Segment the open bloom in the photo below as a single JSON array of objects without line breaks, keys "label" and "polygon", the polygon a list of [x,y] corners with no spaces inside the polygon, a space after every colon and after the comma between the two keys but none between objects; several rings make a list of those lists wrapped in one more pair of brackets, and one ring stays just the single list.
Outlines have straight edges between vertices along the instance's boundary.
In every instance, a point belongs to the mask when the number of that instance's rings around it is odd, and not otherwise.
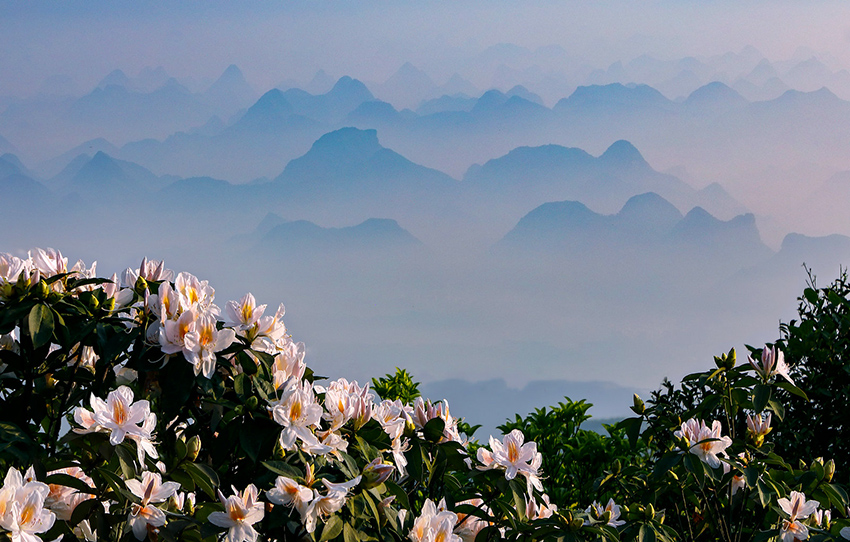
[{"label": "open bloom", "polygon": [[492,453],[483,448],[478,449],[478,460],[484,464],[484,468],[505,468],[505,479],[512,480],[518,473],[526,477],[529,494],[532,486],[543,492],[543,487],[537,471],[542,463],[542,455],[537,450],[536,442],[523,443],[524,435],[519,430],[515,429],[510,433],[504,436],[502,443],[491,436],[489,441]]},{"label": "open bloom", "polygon": [[152,503],[159,503],[164,502],[176,492],[180,487],[179,483],[171,481],[162,483],[161,474],[148,471],[143,472],[141,481],[134,479],[125,481],[127,488],[135,495],[141,499],[143,506]]},{"label": "open bloom", "polygon": [[783,519],[780,534],[782,542],[792,542],[795,540],[804,540],[808,538],[808,527],[799,521],[807,518],[818,509],[819,502],[815,500],[806,500],[804,492],[791,491],[789,497],[791,498],[779,498],[777,502],[782,510],[789,515],[789,519]]},{"label": "open bloom", "polygon": [[233,488],[234,495],[225,498],[219,489],[218,496],[225,508],[225,512],[214,512],[209,515],[208,520],[215,525],[228,528],[228,532],[225,538],[226,542],[241,542],[245,541],[256,542],[259,533],[252,526],[264,518],[264,505],[258,501],[258,489],[251,483],[243,492],[241,496],[237,490]]},{"label": "open bloom", "polygon": [[4,484],[0,491],[0,528],[9,532],[12,542],[42,542],[36,533],[44,533],[52,527],[56,518],[55,514],[44,507],[45,500],[50,491],[47,485],[33,479],[32,469],[28,470],[26,476],[22,476],[16,469],[10,467],[4,480]]},{"label": "open bloom", "polygon": [[308,487],[302,485],[290,478],[282,476],[278,476],[275,483],[275,487],[268,491],[266,495],[271,502],[277,504],[293,507],[303,515],[313,496],[313,491]]},{"label": "open bloom", "polygon": [[[44,505],[54,513],[58,519],[65,521],[70,520],[74,510],[78,504],[86,500],[93,498],[92,494],[79,492],[77,489],[58,484],[48,484],[49,492],[44,501]],[[59,473],[68,475],[83,481],[88,486],[93,487],[93,481],[78,467],[68,467],[49,472],[48,476]]]},{"label": "open bloom", "polygon": [[106,401],[96,397],[92,393],[90,401],[92,412],[80,406],[75,409],[74,416],[76,422],[82,426],[82,430],[76,430],[80,432],[105,431],[110,433],[110,442],[113,446],[117,446],[128,436],[135,436],[145,440],[150,440],[152,436],[149,429],[154,425],[149,422],[149,418],[156,416],[150,412],[149,402],[145,400],[133,402],[134,396],[132,390],[126,386],[121,386],[108,394]]},{"label": "open bloom", "polygon": [[[475,515],[458,512],[456,525],[453,532],[460,537],[463,542],[473,542],[480,531],[491,524],[489,522]],[[457,505],[473,505],[489,515],[490,510],[479,497],[472,499],[458,502]],[[533,499],[531,503],[527,503],[527,514],[530,518],[533,513],[528,511],[535,505]]]},{"label": "open bloom", "polygon": [[414,520],[413,527],[409,534],[409,538],[414,542],[430,542],[434,541],[449,542],[461,542],[461,538],[453,532],[458,522],[458,516],[454,513],[444,509],[444,503],[438,508],[431,499],[427,499],[423,507],[422,512],[419,517]]},{"label": "open bloom", "polygon": [[216,330],[216,319],[210,314],[203,314],[196,321],[193,329],[185,334],[183,352],[188,362],[193,365],[195,375],[202,374],[209,379],[215,370],[215,353],[228,348],[235,338],[235,332],[231,329],[227,328],[220,330]]},{"label": "open bloom", "polygon": [[762,351],[761,359],[758,362],[751,357],[748,357],[749,362],[765,382],[772,376],[779,375],[786,379],[789,383],[794,384],[789,374],[789,368],[784,359],[784,354],[781,350],[777,350],[775,346],[771,347],[765,346]]},{"label": "open bloom", "polygon": [[625,524],[625,521],[619,519],[620,513],[620,507],[615,503],[613,499],[609,499],[608,503],[603,507],[597,502],[595,501],[584,511],[598,519],[604,519],[607,513],[608,515],[607,525],[617,527]]},{"label": "open bloom", "polygon": [[284,391],[281,400],[273,407],[272,412],[274,420],[283,427],[279,440],[282,448],[286,450],[294,450],[296,439],[303,441],[302,449],[309,453],[326,453],[330,450],[329,446],[322,448],[317,438],[312,432],[312,428],[317,427],[321,420],[322,414],[322,407],[316,402],[311,383],[303,381],[299,383],[292,382]]},{"label": "open bloom", "polygon": [[688,451],[696,455],[704,462],[715,468],[721,465],[718,455],[723,455],[732,442],[730,437],[721,435],[722,427],[719,421],[715,420],[709,428],[704,421],[698,420],[692,418],[683,423],[680,429],[674,432],[674,436],[684,439],[689,447]]}]

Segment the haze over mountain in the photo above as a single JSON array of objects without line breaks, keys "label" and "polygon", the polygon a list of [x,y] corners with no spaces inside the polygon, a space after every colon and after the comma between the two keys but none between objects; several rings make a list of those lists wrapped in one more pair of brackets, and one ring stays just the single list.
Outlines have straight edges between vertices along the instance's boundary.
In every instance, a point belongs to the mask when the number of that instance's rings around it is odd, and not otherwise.
[{"label": "haze over mountain", "polygon": [[451,395],[452,405],[506,416],[583,390],[600,403],[622,402],[619,411],[600,405],[603,415],[625,414],[631,387],[653,388],[664,375],[674,378],[704,365],[721,350],[775,340],[778,320],[791,318],[806,277],[804,261],[824,284],[849,260],[850,60],[845,38],[850,6],[836,2],[648,2],[378,3],[368,0],[332,9],[319,3],[282,3],[251,6],[132,3],[90,4],[73,0],[60,5],[31,2],[0,7],[0,200],[0,252],[53,245],[109,274],[148,256],[212,281],[221,303],[252,291],[262,303],[286,302],[289,331],[308,345],[308,362],[321,374],[361,379],[408,367],[433,398]]}]

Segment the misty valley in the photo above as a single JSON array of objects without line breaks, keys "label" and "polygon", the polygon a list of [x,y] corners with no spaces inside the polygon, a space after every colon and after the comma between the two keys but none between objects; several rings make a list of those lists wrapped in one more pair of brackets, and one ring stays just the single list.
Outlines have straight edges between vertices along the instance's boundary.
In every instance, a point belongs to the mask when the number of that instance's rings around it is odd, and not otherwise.
[{"label": "misty valley", "polygon": [[[126,262],[156,257],[216,284],[220,299],[237,298],[247,287],[259,298],[286,303],[290,333],[309,344],[308,359],[317,372],[362,379],[406,367],[422,382],[425,393],[448,398],[458,411],[490,428],[514,413],[557,402],[563,395],[590,400],[595,418],[621,417],[634,391],[655,389],[662,376],[678,377],[701,365],[709,354],[775,339],[780,319],[789,319],[810,270],[826,282],[850,259],[850,176],[845,143],[850,139],[850,103],[826,88],[780,85],[777,68],[747,49],[710,60],[649,63],[646,59],[588,74],[585,84],[562,96],[550,86],[545,99],[521,85],[482,91],[457,74],[441,87],[408,62],[382,85],[319,73],[310,83],[257,93],[234,65],[203,90],[190,90],[161,68],[147,69],[132,79],[117,69],[82,96],[44,91],[25,98],[6,98],[0,113],[0,174],[2,250],[21,256],[34,246],[55,246],[74,259],[97,260],[100,275],[121,271]],[[847,95],[849,76],[800,62],[781,75],[793,85],[805,68]],[[712,81],[722,60],[742,73],[736,81]],[[675,99],[646,84],[622,84],[641,74]],[[657,72],[693,74],[675,85]]]}]

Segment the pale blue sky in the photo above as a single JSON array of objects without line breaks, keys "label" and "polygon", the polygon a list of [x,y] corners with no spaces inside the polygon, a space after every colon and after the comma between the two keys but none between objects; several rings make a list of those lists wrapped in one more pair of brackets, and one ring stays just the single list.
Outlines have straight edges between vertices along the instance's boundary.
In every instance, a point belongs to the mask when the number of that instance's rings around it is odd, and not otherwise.
[{"label": "pale blue sky", "polygon": [[657,56],[713,55],[738,50],[751,43],[770,59],[789,58],[799,45],[831,53],[842,66],[850,65],[850,7],[846,2],[760,1],[741,2],[643,1],[567,2],[451,2],[447,1],[399,2],[374,0],[358,2],[194,2],[190,3],[77,1],[65,2],[0,2],[0,95],[25,94],[37,88],[47,76],[57,73],[69,74],[86,90],[112,69],[120,68],[133,75],[146,66],[163,66],[170,72],[203,80],[216,78],[231,62],[240,65],[250,82],[259,88],[268,88],[287,78],[305,80],[321,67],[334,75],[351,74],[366,80],[383,81],[408,59],[429,72],[438,82],[460,68],[456,61],[496,43],[512,43],[532,49],[557,43],[571,55],[601,66],[647,52]]}]

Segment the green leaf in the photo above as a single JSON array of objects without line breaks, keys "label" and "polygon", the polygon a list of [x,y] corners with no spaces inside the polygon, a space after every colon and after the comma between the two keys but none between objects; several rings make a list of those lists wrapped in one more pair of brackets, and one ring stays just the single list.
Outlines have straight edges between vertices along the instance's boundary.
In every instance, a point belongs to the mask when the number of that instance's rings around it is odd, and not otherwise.
[{"label": "green leaf", "polygon": [[756,412],[759,413],[763,411],[771,398],[771,388],[768,386],[763,384],[759,384],[755,386],[753,398],[753,407]]},{"label": "green leaf", "polygon": [[217,474],[208,466],[203,464],[186,462],[180,466],[190,475],[194,481],[211,499],[217,499],[215,488],[220,484]]},{"label": "green leaf", "polygon": [[445,427],[445,421],[441,418],[437,417],[428,421],[423,428],[423,434],[426,440],[437,442],[442,438]]},{"label": "green leaf", "polygon": [[240,398],[243,402],[251,395],[252,387],[251,380],[247,373],[241,373],[234,378],[234,389],[236,393]]},{"label": "green leaf", "polygon": [[675,452],[671,452],[666,454],[656,462],[653,472],[653,476],[657,478],[662,477],[670,470],[681,461],[683,453]]},{"label": "green leaf", "polygon": [[802,398],[807,401],[809,401],[809,399],[803,390],[794,385],[789,382],[785,381],[776,382],[776,386],[781,388],[789,392]]},{"label": "green leaf", "polygon": [[757,482],[759,478],[759,472],[755,465],[749,465],[744,468],[744,474],[747,485],[751,489],[756,487]]},{"label": "green leaf", "polygon": [[256,374],[258,368],[256,363],[252,357],[245,351],[241,351],[236,354],[236,357],[243,369],[246,374],[251,375]]},{"label": "green leaf", "polygon": [[780,402],[775,399],[771,399],[768,401],[768,405],[773,412],[779,420],[783,422],[785,414],[785,410],[783,406]]},{"label": "green leaf", "polygon": [[31,308],[28,319],[29,332],[34,348],[39,348],[49,342],[53,334],[54,328],[54,321],[53,312],[51,308],[44,304],[39,303]]},{"label": "green leaf", "polygon": [[650,525],[644,524],[640,526],[638,538],[638,542],[656,542],[656,535],[654,529]]},{"label": "green leaf", "polygon": [[683,463],[686,470],[694,475],[698,484],[701,486],[704,484],[705,476],[705,470],[703,466],[703,462],[695,455],[687,452],[684,456]]},{"label": "green leaf", "polygon": [[122,442],[122,445],[116,446],[115,451],[119,459],[119,464],[125,479],[133,479],[136,475],[136,457]]},{"label": "green leaf", "polygon": [[270,471],[276,474],[292,478],[303,478],[303,473],[298,470],[298,469],[287,463],[282,461],[263,461],[261,464]]},{"label": "green leaf", "polygon": [[47,477],[44,482],[48,484],[54,484],[70,488],[75,489],[82,493],[94,494],[94,489],[89,486],[81,479],[62,473],[55,473]]},{"label": "green leaf", "polygon": [[757,492],[759,497],[762,507],[766,507],[772,498],[770,496],[771,492],[770,488],[762,479],[758,479],[756,485]]},{"label": "green leaf", "polygon": [[847,505],[847,496],[840,487],[826,483],[818,487],[826,494],[833,506],[843,511]]},{"label": "green leaf", "polygon": [[410,510],[410,505],[407,493],[399,486],[390,480],[386,480],[384,484],[390,494],[395,496],[395,502],[399,505],[400,509]]},{"label": "green leaf", "polygon": [[87,518],[93,509],[97,506],[103,507],[101,501],[96,498],[91,499],[87,499],[77,504],[73,511],[69,525],[75,525]]},{"label": "green leaf", "polygon": [[319,542],[325,542],[336,538],[343,530],[343,522],[339,515],[335,514],[328,518],[322,531]]},{"label": "green leaf", "polygon": [[355,529],[348,523],[344,523],[343,532],[344,538],[344,542],[359,542],[359,538]]}]

